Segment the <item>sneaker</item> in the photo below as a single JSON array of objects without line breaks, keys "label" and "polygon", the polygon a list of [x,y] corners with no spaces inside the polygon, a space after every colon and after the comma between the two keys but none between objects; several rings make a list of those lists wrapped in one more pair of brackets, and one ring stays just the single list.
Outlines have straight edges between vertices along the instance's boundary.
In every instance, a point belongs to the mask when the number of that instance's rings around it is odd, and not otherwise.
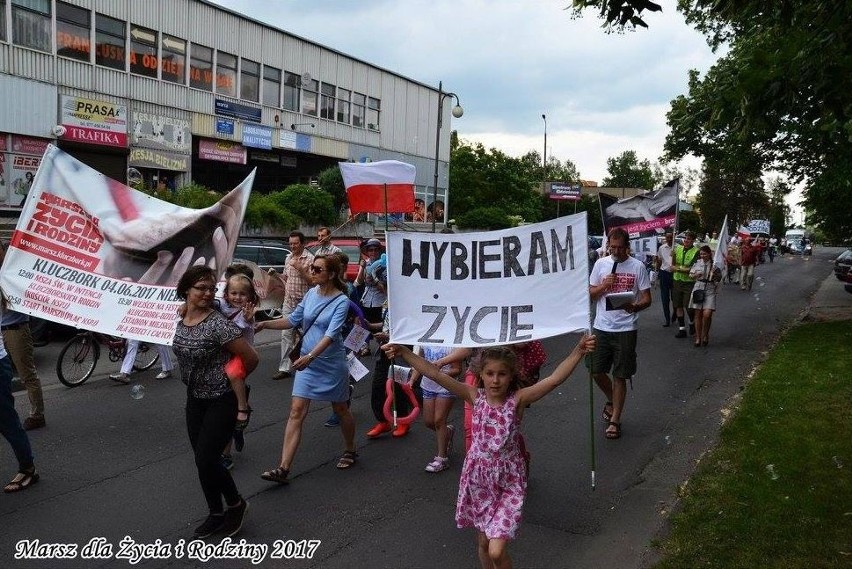
[{"label": "sneaker", "polygon": [[41,428],[46,426],[46,422],[43,416],[39,417],[29,416],[23,421],[23,428],[27,431]]},{"label": "sneaker", "polygon": [[233,537],[241,530],[245,517],[246,512],[248,508],[248,503],[245,499],[241,499],[241,503],[236,506],[227,508],[224,515],[224,523],[221,529],[225,537]]},{"label": "sneaker", "polygon": [[129,374],[120,372],[118,373],[112,374],[108,377],[112,380],[126,385],[130,382],[129,378]]},{"label": "sneaker", "polygon": [[445,470],[449,467],[448,464],[449,461],[447,457],[440,457],[436,456],[425,468],[425,471],[434,473],[439,472]]},{"label": "sneaker", "polygon": [[233,468],[234,464],[232,457],[229,455],[222,454],[221,458],[221,462],[224,467],[228,470],[230,470]]},{"label": "sneaker", "polygon": [[222,528],[225,522],[225,515],[221,513],[217,514],[210,514],[203,523],[194,530],[194,537],[201,539],[208,537]]},{"label": "sneaker", "polygon": [[245,442],[244,435],[244,430],[235,430],[233,434],[234,447],[237,452],[242,452],[244,447]]},{"label": "sneaker", "polygon": [[288,371],[279,371],[271,377],[274,380],[283,380],[292,377],[292,374]]},{"label": "sneaker", "polygon": [[408,424],[398,423],[397,427],[392,431],[392,436],[398,438],[403,437],[407,435],[410,429],[410,425]]},{"label": "sneaker", "polygon": [[383,434],[392,430],[391,424],[386,422],[379,422],[370,429],[366,434],[367,438],[375,438]]},{"label": "sneaker", "polygon": [[687,337],[686,331],[684,328],[680,328],[676,335],[674,336],[677,338],[683,338]]},{"label": "sneaker", "polygon": [[170,378],[172,376],[172,372],[169,370],[164,370],[155,376],[156,381],[157,380],[161,380]]},{"label": "sneaker", "polygon": [[336,427],[340,426],[340,418],[336,413],[332,413],[330,417],[325,421],[324,426],[330,428]]}]

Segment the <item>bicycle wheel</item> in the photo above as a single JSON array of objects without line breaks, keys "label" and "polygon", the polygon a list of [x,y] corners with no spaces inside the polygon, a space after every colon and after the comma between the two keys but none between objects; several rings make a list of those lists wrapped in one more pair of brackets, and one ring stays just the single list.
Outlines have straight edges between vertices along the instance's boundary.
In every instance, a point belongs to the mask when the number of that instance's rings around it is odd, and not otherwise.
[{"label": "bicycle wheel", "polygon": [[143,342],[140,342],[134,362],[133,369],[137,371],[143,371],[152,367],[159,360],[159,352],[154,345]]},{"label": "bicycle wheel", "polygon": [[57,359],[56,370],[57,376],[61,383],[71,388],[81,385],[91,376],[99,358],[100,347],[94,337],[89,333],[81,333],[70,339],[62,349]]}]

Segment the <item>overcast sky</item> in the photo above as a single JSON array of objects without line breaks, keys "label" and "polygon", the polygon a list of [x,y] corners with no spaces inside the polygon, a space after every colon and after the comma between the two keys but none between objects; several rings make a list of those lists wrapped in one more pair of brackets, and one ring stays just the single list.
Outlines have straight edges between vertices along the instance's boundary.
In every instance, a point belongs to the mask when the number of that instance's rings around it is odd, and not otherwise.
[{"label": "overcast sky", "polygon": [[[671,100],[686,90],[688,69],[707,70],[716,58],[701,35],[685,24],[673,0],[662,0],[664,12],[646,16],[651,30],[606,35],[593,11],[577,21],[564,9],[572,0],[310,0],[214,0],[220,4],[248,16],[423,83],[437,86],[439,81],[459,96],[465,116],[451,121],[462,139],[497,148],[513,156],[543,150],[544,122],[540,116],[546,113],[548,155],[575,162],[583,178],[600,182],[606,174],[606,159],[629,149],[654,162],[659,158],[667,131],[665,117]],[[700,163],[693,159],[685,164],[695,167]]]}]

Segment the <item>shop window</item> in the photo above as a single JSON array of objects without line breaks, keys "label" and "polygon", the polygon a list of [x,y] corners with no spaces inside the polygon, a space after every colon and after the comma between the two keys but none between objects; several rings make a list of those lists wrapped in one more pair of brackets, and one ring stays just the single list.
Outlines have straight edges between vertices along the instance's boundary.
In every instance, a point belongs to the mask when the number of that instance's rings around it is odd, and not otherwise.
[{"label": "shop window", "polygon": [[90,31],[91,27],[90,14],[88,10],[62,2],[56,2],[56,45],[57,55],[87,62],[91,62],[91,50]]},{"label": "shop window", "polygon": [[368,99],[367,114],[367,128],[373,130],[379,130],[380,120],[380,100],[376,98],[370,97]]},{"label": "shop window", "polygon": [[280,98],[281,70],[276,68],[264,65],[263,72],[263,103],[268,106],[278,108],[280,104]]},{"label": "shop window", "polygon": [[157,53],[157,32],[131,23],[130,36],[130,72],[136,74],[156,78],[158,75],[159,61]]},{"label": "shop window", "polygon": [[362,94],[355,92],[352,97],[352,125],[358,127],[365,127],[366,108],[366,96]]},{"label": "shop window", "polygon": [[163,80],[179,84],[185,84],[186,46],[186,41],[179,38],[163,34],[161,42],[161,76]]},{"label": "shop window", "polygon": [[12,10],[12,35],[14,44],[46,52],[51,52],[51,0],[12,0],[11,4]]},{"label": "shop window", "polygon": [[317,116],[318,106],[318,92],[319,82],[316,80],[311,80],[303,87],[302,102],[302,113],[306,115]]},{"label": "shop window", "polygon": [[259,84],[260,64],[243,58],[241,62],[240,79],[240,98],[246,100],[257,102],[259,101]]},{"label": "shop window", "polygon": [[349,124],[350,120],[350,101],[351,91],[340,88],[338,89],[337,108],[337,112],[336,121]]},{"label": "shop window", "polygon": [[96,64],[124,71],[126,67],[126,25],[124,21],[116,19],[100,14],[96,14]]},{"label": "shop window", "polygon": [[320,109],[320,117],[326,119],[331,120],[335,120],[335,104],[336,86],[324,83],[321,86]]},{"label": "shop window", "polygon": [[190,86],[194,88],[201,89],[208,91],[213,91],[213,49],[196,44],[192,44],[190,50]]},{"label": "shop window", "polygon": [[300,76],[294,73],[284,71],[284,84],[282,90],[282,107],[287,110],[299,112],[300,104]]},{"label": "shop window", "polygon": [[237,57],[233,55],[222,52],[217,50],[216,73],[216,92],[227,96],[236,97]]}]

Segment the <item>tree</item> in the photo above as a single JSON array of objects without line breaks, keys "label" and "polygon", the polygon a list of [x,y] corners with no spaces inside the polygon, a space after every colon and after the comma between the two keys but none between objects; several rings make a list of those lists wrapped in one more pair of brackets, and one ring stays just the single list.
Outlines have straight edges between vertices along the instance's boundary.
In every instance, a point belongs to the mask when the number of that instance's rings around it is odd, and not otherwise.
[{"label": "tree", "polygon": [[331,225],[337,220],[337,212],[334,208],[332,196],[319,188],[303,184],[294,184],[281,191],[268,194],[269,200],[278,207],[285,210],[302,219],[305,223],[313,225]]},{"label": "tree", "polygon": [[741,224],[746,224],[752,219],[765,219],[769,212],[769,198],[765,191],[759,165],[756,160],[748,161],[744,156],[738,160],[725,162],[705,160],[700,190],[694,203],[700,218],[700,226],[692,228],[699,231],[706,230],[712,231],[721,227],[724,217],[728,215],[729,227],[737,227]]},{"label": "tree", "polygon": [[602,182],[604,187],[637,188],[652,190],[655,186],[655,180],[654,173],[648,160],[639,161],[635,151],[629,149],[616,157],[607,158],[607,170],[609,174]]},{"label": "tree", "polygon": [[770,230],[773,235],[783,235],[787,227],[787,222],[790,216],[790,208],[786,203],[785,198],[791,193],[792,189],[788,184],[781,179],[776,177],[770,180],[767,185],[767,190],[769,194],[769,210],[768,219],[770,223]]},{"label": "tree", "polygon": [[333,205],[336,211],[340,211],[343,208],[347,201],[343,179],[339,166],[334,166],[324,170],[318,174],[318,184],[321,189],[331,195],[333,200]]},{"label": "tree", "polygon": [[573,0],[573,9],[575,16],[579,16],[583,9],[591,7],[599,8],[599,16],[605,20],[605,26],[609,31],[630,28],[642,27],[647,28],[647,24],[641,16],[644,11],[654,12],[662,10],[661,6],[647,0]]}]

